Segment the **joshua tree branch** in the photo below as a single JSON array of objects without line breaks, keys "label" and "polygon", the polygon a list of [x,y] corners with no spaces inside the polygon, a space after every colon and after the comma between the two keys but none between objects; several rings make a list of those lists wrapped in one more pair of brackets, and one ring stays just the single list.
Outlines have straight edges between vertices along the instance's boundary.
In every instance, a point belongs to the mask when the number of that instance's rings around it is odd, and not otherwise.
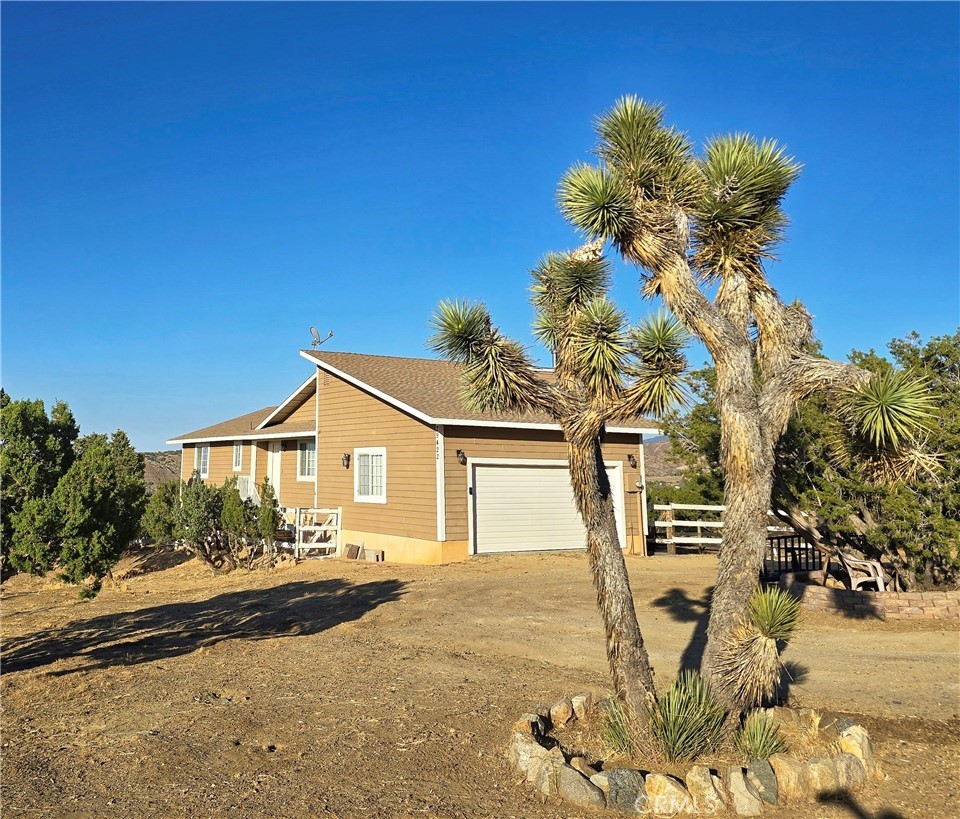
[{"label": "joshua tree branch", "polygon": [[763,426],[773,441],[778,440],[785,430],[797,403],[815,392],[827,392],[834,393],[859,386],[869,380],[870,373],[853,365],[805,355],[797,357],[783,365],[777,374],[765,382],[760,394],[760,408]]}]

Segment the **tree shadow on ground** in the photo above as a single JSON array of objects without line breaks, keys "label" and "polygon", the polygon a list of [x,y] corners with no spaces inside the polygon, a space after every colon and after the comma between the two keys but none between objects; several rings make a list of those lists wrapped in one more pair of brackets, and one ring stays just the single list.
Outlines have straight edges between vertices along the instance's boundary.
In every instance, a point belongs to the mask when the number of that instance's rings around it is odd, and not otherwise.
[{"label": "tree shadow on ground", "polygon": [[844,789],[836,791],[820,793],[817,797],[817,802],[825,804],[837,804],[849,810],[852,815],[858,819],[906,819],[903,815],[895,811],[883,809],[879,812],[874,814],[868,812],[860,805],[849,791]]},{"label": "tree shadow on ground", "polygon": [[650,603],[655,607],[665,609],[673,621],[695,623],[694,631],[688,644],[682,653],[678,670],[699,670],[706,644],[711,599],[715,587],[709,587],[702,597],[690,597],[683,588],[671,588]]},{"label": "tree shadow on ground", "polygon": [[264,589],[253,589],[226,593],[201,601],[177,602],[134,611],[113,613],[71,623],[59,629],[41,631],[11,640],[5,646],[2,655],[2,673],[33,669],[69,658],[78,659],[78,664],[55,674],[156,661],[184,654],[230,639],[260,640],[281,637],[307,636],[359,618],[380,605],[399,599],[406,584],[395,580],[353,584],[340,578],[318,581],[299,581]]}]

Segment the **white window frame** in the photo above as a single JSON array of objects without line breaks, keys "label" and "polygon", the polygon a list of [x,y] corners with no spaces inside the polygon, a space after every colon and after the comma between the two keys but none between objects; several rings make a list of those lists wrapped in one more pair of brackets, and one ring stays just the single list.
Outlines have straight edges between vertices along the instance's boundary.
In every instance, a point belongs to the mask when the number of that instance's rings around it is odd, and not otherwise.
[{"label": "white window frame", "polygon": [[[354,449],[353,455],[354,477],[354,501],[360,503],[366,503],[387,504],[387,454],[386,447],[363,447]],[[361,456],[382,456],[381,492],[377,494],[361,494],[360,490],[361,476]]]},{"label": "white window frame", "polygon": [[[315,481],[316,475],[316,441],[313,439],[303,439],[297,441],[297,481],[310,482]],[[304,456],[305,452],[312,452],[312,471],[307,473],[304,468]],[[311,466],[308,462],[307,466]]]},{"label": "white window frame", "polygon": [[200,475],[201,479],[207,479],[209,476],[209,470],[210,448],[209,444],[198,444],[195,448],[195,456],[194,467],[196,472]]},{"label": "white window frame", "polygon": [[234,472],[238,472],[242,471],[243,455],[243,443],[239,441],[235,441],[233,444],[233,464],[232,468]]}]

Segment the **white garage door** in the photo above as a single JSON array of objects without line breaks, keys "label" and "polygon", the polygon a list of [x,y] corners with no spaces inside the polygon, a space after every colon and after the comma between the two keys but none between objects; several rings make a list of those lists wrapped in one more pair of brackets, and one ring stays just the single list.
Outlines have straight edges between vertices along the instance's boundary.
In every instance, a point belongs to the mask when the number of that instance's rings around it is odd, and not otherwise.
[{"label": "white garage door", "polygon": [[[585,531],[575,505],[566,464],[558,462],[539,464],[521,463],[477,463],[472,465],[473,532],[474,553],[485,553],[585,548]],[[622,475],[620,464],[606,466],[612,486],[621,542],[624,542]]]}]

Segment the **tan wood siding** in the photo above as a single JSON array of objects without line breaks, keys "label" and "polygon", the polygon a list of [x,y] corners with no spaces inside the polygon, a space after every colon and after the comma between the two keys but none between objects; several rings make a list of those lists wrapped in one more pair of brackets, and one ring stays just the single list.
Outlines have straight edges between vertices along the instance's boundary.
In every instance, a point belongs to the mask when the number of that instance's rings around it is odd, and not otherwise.
[{"label": "tan wood siding", "polygon": [[[549,460],[567,460],[566,444],[560,431],[461,427],[450,425],[445,428],[446,437],[444,451],[446,507],[446,538],[451,541],[466,540],[468,535],[467,467],[459,463],[456,456],[457,449],[462,449],[467,457]],[[624,507],[626,518],[627,545],[639,553],[643,536],[638,523],[638,490],[636,484],[640,479],[639,465],[635,468],[630,465],[627,458],[629,453],[639,458],[639,434],[608,434],[603,447],[605,462],[622,462],[624,487]]]},{"label": "tan wood siding", "polygon": [[[282,442],[281,463],[281,482],[280,505],[290,507],[314,507],[314,480],[302,481],[297,479],[298,461],[298,440],[286,440]],[[301,440],[313,440],[312,436]]]},{"label": "tan wood siding", "polygon": [[[317,462],[320,506],[343,506],[343,525],[345,529],[423,539],[436,539],[436,472],[434,428],[402,412],[383,401],[332,375],[320,373],[320,423]],[[358,447],[386,447],[386,504],[354,502],[354,450]],[[341,462],[344,452],[351,456],[350,468],[345,469]]]},{"label": "tan wood siding", "polygon": [[[315,422],[316,394],[312,392],[302,403],[290,412],[289,416],[284,419],[284,423],[300,422],[305,421],[312,424]],[[291,410],[288,406],[287,411]]]}]

